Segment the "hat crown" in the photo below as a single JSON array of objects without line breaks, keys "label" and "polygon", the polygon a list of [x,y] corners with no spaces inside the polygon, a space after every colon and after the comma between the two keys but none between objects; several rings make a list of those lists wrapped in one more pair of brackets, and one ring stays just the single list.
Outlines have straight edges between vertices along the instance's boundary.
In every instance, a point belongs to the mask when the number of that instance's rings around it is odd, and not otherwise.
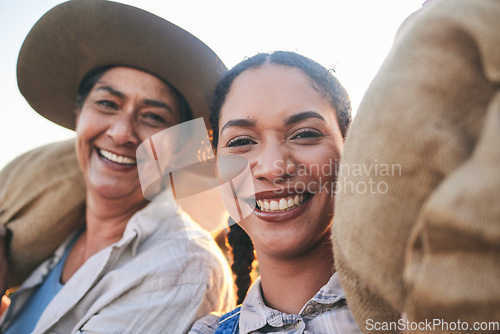
[{"label": "hat crown", "polygon": [[136,7],[105,0],[73,0],[61,4],[48,11],[33,27],[27,36],[19,53],[17,72],[19,89],[28,102],[39,114],[60,125],[71,129],[75,129],[75,101],[82,78],[94,68],[109,65],[133,67],[153,74],[170,83],[185,99],[191,108],[194,118],[203,117],[208,129],[209,97],[217,82],[226,69],[223,63],[209,47],[187,31],[160,17]]}]

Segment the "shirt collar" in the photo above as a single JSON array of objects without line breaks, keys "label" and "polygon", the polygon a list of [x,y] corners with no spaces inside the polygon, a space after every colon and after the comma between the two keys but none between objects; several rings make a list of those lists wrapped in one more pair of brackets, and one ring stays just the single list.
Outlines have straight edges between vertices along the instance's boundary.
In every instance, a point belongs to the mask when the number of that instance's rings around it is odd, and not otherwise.
[{"label": "shirt collar", "polygon": [[[134,214],[127,224],[124,232],[122,238],[112,246],[118,248],[125,247],[132,242],[132,253],[135,257],[137,247],[141,244],[141,240],[148,238],[151,234],[158,230],[158,226],[171,216],[176,215],[180,209],[175,199],[171,190],[167,189],[162,192],[150,203],[145,207]],[[30,288],[40,284],[52,269],[60,260],[67,246],[78,231],[76,231],[66,238],[66,239],[56,250],[53,256],[45,261],[44,264],[36,268],[24,282],[20,290]],[[187,235],[191,239],[196,237],[195,232],[190,232],[194,235]],[[168,226],[175,230],[176,226]]]},{"label": "shirt collar", "polygon": [[287,314],[271,308],[265,305],[262,295],[261,281],[259,277],[250,288],[244,301],[241,307],[240,326],[240,334],[246,334],[260,329],[268,324],[278,328],[288,324],[295,323],[298,318],[305,314],[308,305],[313,304],[321,304],[325,306],[331,306],[341,301],[345,300],[345,294],[341,286],[337,273],[333,273],[327,284],[320,289],[318,293],[305,304],[299,314],[300,315]]},{"label": "shirt collar", "polygon": [[132,253],[135,257],[136,249],[141,243],[141,241],[147,238],[158,229],[158,224],[159,224],[169,217],[177,214],[180,209],[170,189],[167,189],[158,195],[152,202],[147,204],[144,208],[135,213],[128,222],[122,238],[115,246],[120,247],[128,244],[133,238]]}]

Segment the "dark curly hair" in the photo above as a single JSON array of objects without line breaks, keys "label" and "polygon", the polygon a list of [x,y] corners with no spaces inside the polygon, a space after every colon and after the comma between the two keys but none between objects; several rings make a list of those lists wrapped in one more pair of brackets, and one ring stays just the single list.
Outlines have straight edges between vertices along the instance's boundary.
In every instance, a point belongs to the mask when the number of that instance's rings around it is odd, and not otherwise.
[{"label": "dark curly hair", "polygon": [[[210,109],[210,120],[213,130],[212,144],[217,148],[219,136],[219,124],[220,112],[233,82],[240,74],[249,69],[257,68],[266,64],[273,64],[297,68],[301,70],[312,79],[316,90],[327,99],[336,112],[336,116],[344,139],[352,119],[351,114],[351,104],[350,99],[345,89],[329,70],[312,60],[296,53],[287,51],[277,51],[272,53],[260,53],[241,62],[228,71],[218,83],[213,94]],[[238,303],[242,302],[251,283],[251,274],[254,257],[254,248],[251,239],[241,227],[230,220],[230,231],[227,237],[233,253],[233,262],[232,269],[236,277],[236,283],[238,290]]]}]

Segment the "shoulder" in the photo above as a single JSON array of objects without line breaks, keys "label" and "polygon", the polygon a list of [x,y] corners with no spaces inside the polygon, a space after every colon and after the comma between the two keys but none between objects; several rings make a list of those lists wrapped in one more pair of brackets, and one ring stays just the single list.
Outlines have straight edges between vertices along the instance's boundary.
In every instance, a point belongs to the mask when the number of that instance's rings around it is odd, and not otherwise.
[{"label": "shoulder", "polygon": [[74,146],[74,139],[43,146],[22,154],[0,170],[0,224],[7,224],[15,237],[11,245],[9,258],[11,279],[11,283],[18,284],[32,272],[40,262],[48,258],[67,236],[83,225],[83,215],[85,207],[85,182],[77,161]]},{"label": "shoulder", "polygon": [[171,277],[175,274],[179,277],[184,277],[190,282],[206,282],[210,276],[220,276],[220,273],[229,273],[228,264],[221,251],[210,234],[192,221],[190,217],[175,207],[167,208],[171,203],[149,203],[147,211],[133,222],[133,229],[137,235],[137,240],[133,242],[131,249],[131,260],[139,264],[145,261],[156,264],[149,269],[159,271]]},{"label": "shoulder", "polygon": [[221,316],[218,322],[220,327],[221,326],[232,326],[239,323],[239,321],[241,310],[241,306],[238,306],[233,310]]},{"label": "shoulder", "polygon": [[203,315],[212,310],[225,310],[233,305],[233,300],[232,276],[227,262],[221,251],[210,234],[194,222],[172,202],[152,202],[139,213],[128,223],[124,238],[133,239],[120,253],[118,263],[113,265],[113,272],[121,277],[127,277],[132,280],[131,285],[139,291],[170,290],[174,287],[183,291],[193,299],[202,299],[210,305],[223,305],[219,308],[207,309]]},{"label": "shoulder", "polygon": [[215,314],[212,313],[205,316],[196,321],[193,325],[189,332],[189,334],[214,334],[217,329],[218,324],[219,320],[219,316]]}]

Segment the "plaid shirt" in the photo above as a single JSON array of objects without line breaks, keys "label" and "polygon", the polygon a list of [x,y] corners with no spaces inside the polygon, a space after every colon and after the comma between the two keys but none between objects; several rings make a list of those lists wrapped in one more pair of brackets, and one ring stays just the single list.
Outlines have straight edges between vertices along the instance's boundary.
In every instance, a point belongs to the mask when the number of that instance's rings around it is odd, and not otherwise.
[{"label": "plaid shirt", "polygon": [[[252,285],[241,307],[239,334],[276,333],[298,334],[303,333],[325,334],[348,333],[362,333],[347,306],[345,296],[337,274],[334,274],[326,285],[310,300],[305,304],[299,314],[288,314],[272,309],[265,305],[261,292],[261,285],[260,278]],[[190,334],[213,334],[218,324],[218,316],[210,315],[199,320],[191,329]]]}]

